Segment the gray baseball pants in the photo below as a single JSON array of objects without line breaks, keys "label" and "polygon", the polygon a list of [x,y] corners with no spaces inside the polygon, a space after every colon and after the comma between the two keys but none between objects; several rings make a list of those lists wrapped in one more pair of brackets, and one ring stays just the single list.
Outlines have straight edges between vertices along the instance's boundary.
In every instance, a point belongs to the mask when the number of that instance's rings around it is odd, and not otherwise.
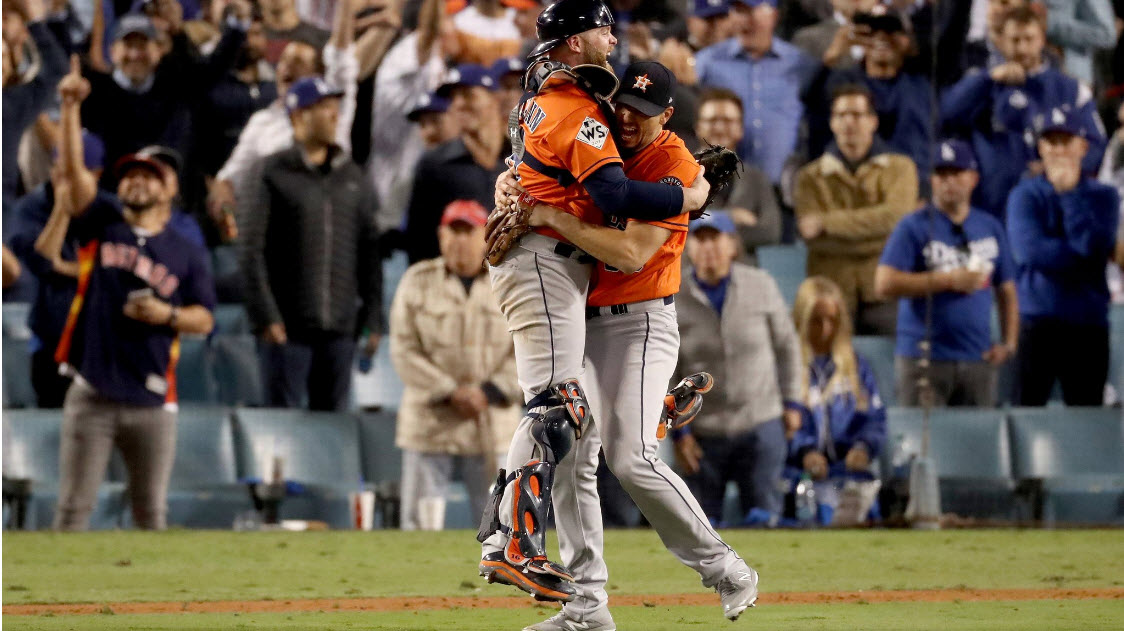
[{"label": "gray baseball pants", "polygon": [[608,466],[651,524],[669,551],[682,563],[699,573],[704,586],[712,587],[742,563],[740,557],[720,538],[684,481],[657,456],[656,427],[662,414],[663,400],[678,361],[679,333],[674,305],[655,300],[630,304],[628,313],[612,315],[608,307],[587,323],[586,353],[588,376],[583,385],[589,398],[594,421],[568,458],[558,468],[553,500],[562,562],[573,572],[579,589],[577,599],[563,606],[569,618],[580,621],[608,604],[605,584],[609,574],[603,558],[603,534],[596,476],[598,448],[603,448]]}]

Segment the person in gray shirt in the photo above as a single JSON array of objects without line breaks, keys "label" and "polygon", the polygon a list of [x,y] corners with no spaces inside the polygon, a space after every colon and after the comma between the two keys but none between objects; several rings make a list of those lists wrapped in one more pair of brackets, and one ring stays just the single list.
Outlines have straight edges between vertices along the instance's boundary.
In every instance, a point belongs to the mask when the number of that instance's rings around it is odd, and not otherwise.
[{"label": "person in gray shirt", "polygon": [[801,414],[794,402],[800,399],[801,365],[798,341],[789,310],[773,278],[768,273],[734,261],[737,256],[737,227],[726,212],[716,211],[692,223],[686,251],[694,268],[683,275],[682,287],[676,301],[681,340],[677,378],[703,369],[714,375],[716,384],[706,398],[706,406],[695,422],[672,432],[677,466],[713,524],[720,523],[727,481],[734,481],[738,487],[744,521],[753,521],[749,513],[777,515],[782,511],[782,494],[778,487],[786,454],[786,440],[801,424]]}]

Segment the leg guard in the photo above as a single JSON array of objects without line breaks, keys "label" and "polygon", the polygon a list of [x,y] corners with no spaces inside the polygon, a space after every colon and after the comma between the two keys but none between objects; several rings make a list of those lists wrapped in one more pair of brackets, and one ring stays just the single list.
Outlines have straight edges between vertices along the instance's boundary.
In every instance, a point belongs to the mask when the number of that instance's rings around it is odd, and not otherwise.
[{"label": "leg guard", "polygon": [[509,543],[505,550],[506,560],[516,566],[526,566],[527,571],[553,575],[564,580],[572,581],[573,577],[565,567],[547,560],[545,534],[551,506],[551,494],[556,464],[568,454],[572,447],[577,432],[572,421],[571,412],[564,406],[557,406],[549,409],[532,423],[531,434],[537,445],[539,459],[530,461],[516,472],[512,489],[512,523]]},{"label": "leg guard", "polygon": [[699,372],[686,377],[665,395],[664,409],[661,415],[661,421],[657,426],[657,440],[663,440],[671,430],[677,429],[692,422],[702,408],[702,394],[711,391],[716,380],[707,372]]},{"label": "leg guard", "polygon": [[477,536],[477,540],[482,543],[494,533],[502,529],[502,525],[499,516],[500,506],[506,485],[513,480],[514,476],[508,477],[505,470],[501,468],[498,472],[497,478],[492,488],[491,493],[483,512]]}]

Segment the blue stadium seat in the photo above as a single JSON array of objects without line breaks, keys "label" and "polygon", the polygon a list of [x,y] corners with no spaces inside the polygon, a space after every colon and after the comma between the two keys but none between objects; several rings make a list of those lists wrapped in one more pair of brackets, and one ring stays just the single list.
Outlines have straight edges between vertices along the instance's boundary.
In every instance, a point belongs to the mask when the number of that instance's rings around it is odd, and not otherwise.
[{"label": "blue stadium seat", "polygon": [[[58,499],[59,475],[59,447],[62,419],[61,410],[29,410],[4,410],[3,415],[3,472],[6,477],[25,478],[32,480],[31,496],[24,528],[31,529],[50,528]],[[122,469],[119,461],[111,463],[99,491],[90,523],[90,529],[110,529],[119,527],[122,522],[125,486],[121,473]]]},{"label": "blue stadium seat", "polygon": [[1016,477],[1027,481],[1033,492],[1029,500],[1046,526],[1071,523],[1124,525],[1124,421],[1118,408],[1070,408],[1012,409],[1011,414],[1011,432],[1014,451],[1014,469]]},{"label": "blue stadium seat", "polygon": [[375,484],[388,481],[400,481],[401,477],[402,458],[401,451],[395,444],[397,410],[385,409],[377,412],[365,412],[359,415],[361,443],[362,468],[365,481]]},{"label": "blue stadium seat", "polygon": [[234,406],[261,406],[264,401],[264,391],[255,337],[249,334],[215,334],[210,341],[214,371],[214,377],[217,387],[217,401],[225,405]]},{"label": "blue stadium seat", "polygon": [[26,323],[30,305],[26,303],[3,303],[2,312],[3,349],[2,354],[3,408],[13,408],[36,407],[36,400],[30,377],[30,352],[27,344],[32,334]]},{"label": "blue stadium seat", "polygon": [[180,335],[180,355],[176,370],[176,384],[179,401],[187,403],[208,404],[217,402],[217,385],[215,381],[212,354],[206,337],[195,335]]},{"label": "blue stadium seat", "polygon": [[358,420],[349,414],[318,413],[299,410],[255,409],[238,409],[235,413],[236,426],[235,441],[239,462],[239,475],[243,478],[260,478],[268,476],[273,458],[280,458],[284,478],[305,487],[300,496],[287,498],[280,509],[284,518],[324,520],[336,528],[347,528],[350,524],[348,493],[359,489],[362,476],[360,460],[360,433]]},{"label": "blue stadium seat", "polygon": [[883,403],[889,407],[897,404],[894,363],[895,339],[889,336],[855,336],[852,341],[856,352],[869,362],[875,374]]},{"label": "blue stadium seat", "polygon": [[798,287],[806,276],[806,267],[807,251],[805,246],[801,243],[790,245],[777,245],[763,246],[756,248],[759,267],[769,273],[776,281],[786,302],[789,306],[793,305]]},{"label": "blue stadium seat", "polygon": [[1113,304],[1110,313],[1110,352],[1109,383],[1115,387],[1118,397],[1124,400],[1124,304]]},{"label": "blue stadium seat", "polygon": [[226,529],[230,528],[237,514],[252,509],[252,502],[246,486],[239,482],[234,436],[232,411],[227,408],[210,406],[198,407],[187,406],[180,408],[177,425],[176,458],[169,485],[168,502],[168,526]]},{"label": "blue stadium seat", "polygon": [[[999,410],[943,408],[932,410],[930,421],[930,456],[938,474],[943,512],[978,518],[1012,519],[1018,516],[1014,492],[1016,483],[1012,475],[1011,453],[1006,416]],[[886,477],[893,475],[892,466],[906,461],[909,457],[920,453],[923,428],[923,410],[916,408],[891,408],[888,412],[887,444],[884,450],[883,463]]]},{"label": "blue stadium seat", "polygon": [[1106,408],[1052,407],[1048,408],[1016,408],[1011,410],[1012,443],[1014,448],[1014,474],[1020,478],[1044,478],[1080,474],[1124,474],[1124,419],[1119,408]]}]

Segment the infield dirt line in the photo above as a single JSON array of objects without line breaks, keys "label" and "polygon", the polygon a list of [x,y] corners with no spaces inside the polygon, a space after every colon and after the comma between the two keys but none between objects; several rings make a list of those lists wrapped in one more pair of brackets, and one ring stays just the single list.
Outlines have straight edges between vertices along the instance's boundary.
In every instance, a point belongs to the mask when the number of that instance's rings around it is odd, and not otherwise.
[{"label": "infield dirt line", "polygon": [[[520,609],[538,604],[527,597],[391,597],[332,599],[289,599],[242,601],[202,601],[3,605],[3,615],[83,615],[107,613],[123,614],[214,613],[279,613],[321,611],[360,611],[383,612],[423,610],[478,609]],[[759,605],[856,604],[909,602],[939,603],[952,602],[1107,599],[1124,600],[1124,588],[1075,588],[1071,589],[963,589],[809,592],[785,592],[761,594]],[[614,606],[714,605],[717,597],[709,593],[683,594],[611,595]]]}]

